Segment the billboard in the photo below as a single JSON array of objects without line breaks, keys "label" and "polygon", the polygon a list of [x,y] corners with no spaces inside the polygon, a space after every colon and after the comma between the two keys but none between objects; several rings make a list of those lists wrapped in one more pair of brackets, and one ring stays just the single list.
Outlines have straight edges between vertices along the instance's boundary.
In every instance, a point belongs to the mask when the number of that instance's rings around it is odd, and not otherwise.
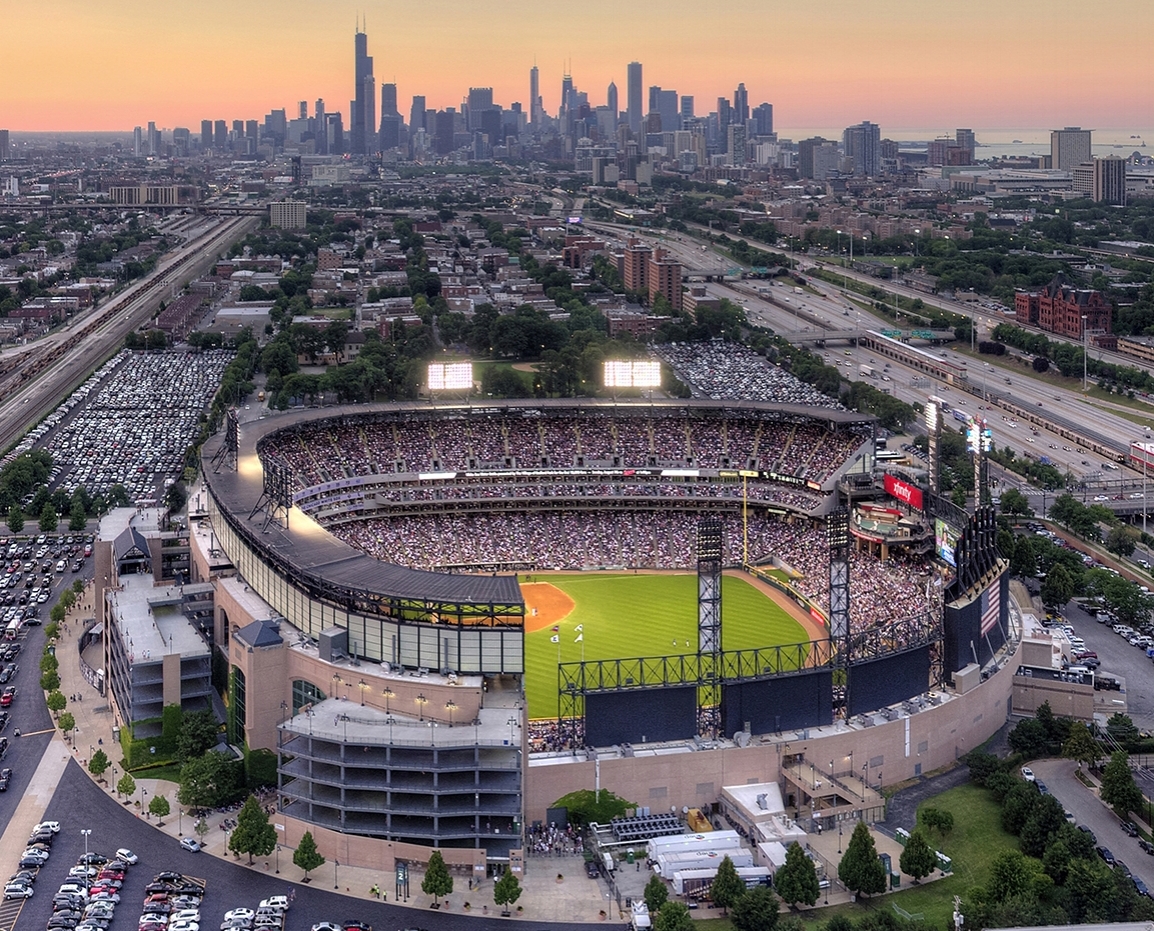
[{"label": "billboard", "polygon": [[471,362],[461,362],[457,363],[431,363],[428,367],[428,386],[431,391],[450,390],[471,390],[473,386],[473,367]]},{"label": "billboard", "polygon": [[935,550],[938,557],[952,567],[956,568],[956,561],[955,550],[960,534],[958,530],[939,518],[935,522]]},{"label": "billboard", "polygon": [[656,742],[691,738],[698,732],[697,715],[697,690],[694,685],[667,688],[637,689],[593,693],[585,695],[585,714],[586,742],[589,746],[604,747],[624,743]]},{"label": "billboard", "polygon": [[661,387],[661,370],[659,362],[651,360],[607,360],[604,364],[604,387]]},{"label": "billboard", "polygon": [[924,505],[922,490],[889,474],[884,476],[884,488],[887,494],[918,510],[922,510]]}]

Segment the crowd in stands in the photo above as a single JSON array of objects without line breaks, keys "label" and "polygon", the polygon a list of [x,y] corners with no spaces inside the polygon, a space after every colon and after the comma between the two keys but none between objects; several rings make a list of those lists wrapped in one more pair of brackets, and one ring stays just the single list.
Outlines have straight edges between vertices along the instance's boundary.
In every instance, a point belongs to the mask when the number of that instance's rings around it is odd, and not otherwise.
[{"label": "crowd in stands", "polygon": [[[524,513],[410,515],[398,518],[377,518],[331,526],[331,533],[380,560],[422,569],[441,570],[512,566],[538,570],[606,567],[695,570],[696,566],[696,536],[701,514],[659,511],[538,511],[530,517]],[[871,553],[853,551],[850,558],[851,626],[861,631],[925,611],[937,596],[928,564],[922,559],[899,557],[883,562]],[[774,563],[792,573],[795,588],[825,611],[829,610],[829,549],[822,524],[751,515],[748,524],[749,560],[758,565]],[[743,533],[739,514],[722,516],[727,550],[725,562],[740,563]]]},{"label": "crowd in stands", "polygon": [[329,421],[306,424],[270,435],[263,442],[262,455],[279,457],[292,468],[298,489],[356,476],[487,469],[607,466],[617,468],[690,467],[704,469],[760,469],[822,484],[848,462],[867,437],[852,430],[834,432],[807,420],[765,420],[734,411],[720,416],[697,419],[657,414],[651,416],[514,418],[479,415],[473,417],[403,421],[381,421],[344,425]]},{"label": "crowd in stands", "polygon": [[694,396],[722,400],[748,400],[843,409],[837,402],[739,343],[720,341],[663,344],[655,347],[656,354],[673,368],[679,378],[689,386]]},{"label": "crowd in stands", "polygon": [[559,752],[584,745],[583,720],[538,719],[528,721],[528,744],[530,752]]}]

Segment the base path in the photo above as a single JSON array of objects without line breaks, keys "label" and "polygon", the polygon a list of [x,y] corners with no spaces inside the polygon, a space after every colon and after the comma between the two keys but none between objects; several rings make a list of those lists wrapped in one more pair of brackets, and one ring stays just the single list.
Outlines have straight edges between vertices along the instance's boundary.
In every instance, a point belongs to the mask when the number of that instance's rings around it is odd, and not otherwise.
[{"label": "base path", "polygon": [[522,582],[520,586],[526,604],[525,631],[531,633],[555,626],[572,612],[575,604],[572,598],[550,583],[544,582]]}]

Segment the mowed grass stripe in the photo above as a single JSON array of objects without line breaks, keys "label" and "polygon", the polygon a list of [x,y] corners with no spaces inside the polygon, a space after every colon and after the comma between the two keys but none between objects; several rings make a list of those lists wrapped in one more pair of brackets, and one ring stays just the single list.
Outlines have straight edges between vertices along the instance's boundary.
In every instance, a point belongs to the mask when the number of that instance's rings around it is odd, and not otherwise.
[{"label": "mowed grass stripe", "polygon": [[[580,662],[583,648],[585,661],[695,653],[697,641],[697,577],[695,573],[669,574],[533,574],[534,581],[549,582],[574,600],[574,610],[560,623],[559,644],[550,642],[554,633],[549,628],[526,635],[526,694],[530,717],[551,717],[557,714],[557,662]],[[724,576],[722,582],[723,649],[732,650],[800,643],[808,638],[803,628],[777,603],[740,577]],[[583,625],[583,642],[576,642],[578,624]]]}]

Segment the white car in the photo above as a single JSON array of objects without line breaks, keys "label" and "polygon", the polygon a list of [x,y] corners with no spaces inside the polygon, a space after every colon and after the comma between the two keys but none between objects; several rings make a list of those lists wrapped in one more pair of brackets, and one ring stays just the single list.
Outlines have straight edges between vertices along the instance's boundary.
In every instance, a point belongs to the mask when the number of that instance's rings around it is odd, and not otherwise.
[{"label": "white car", "polygon": [[199,923],[200,919],[200,911],[197,909],[184,909],[170,914],[170,923],[190,921]]},{"label": "white car", "polygon": [[138,863],[139,858],[134,852],[127,848],[121,848],[116,851],[116,858],[130,865],[134,865]]},{"label": "white car", "polygon": [[254,916],[254,911],[250,909],[241,907],[233,909],[225,913],[224,920],[228,922],[238,919],[242,919],[251,920]]},{"label": "white car", "polygon": [[10,883],[4,887],[4,899],[21,898],[27,898],[33,895],[33,886],[22,883]]},{"label": "white car", "polygon": [[191,852],[199,852],[201,849],[201,843],[194,838],[190,837],[185,837],[180,840],[179,845],[182,849]]},{"label": "white car", "polygon": [[192,921],[170,921],[168,925],[168,931],[199,931],[199,923]]},{"label": "white car", "polygon": [[1030,767],[1022,766],[1021,773],[1024,779],[1029,782],[1035,782],[1036,778]]},{"label": "white car", "polygon": [[35,825],[30,833],[35,834],[45,830],[51,831],[53,833],[59,833],[60,829],[60,823],[56,821],[44,821]]},{"label": "white car", "polygon": [[259,909],[278,909],[282,911],[287,911],[289,907],[289,902],[287,896],[279,895],[264,899],[259,904]]}]

